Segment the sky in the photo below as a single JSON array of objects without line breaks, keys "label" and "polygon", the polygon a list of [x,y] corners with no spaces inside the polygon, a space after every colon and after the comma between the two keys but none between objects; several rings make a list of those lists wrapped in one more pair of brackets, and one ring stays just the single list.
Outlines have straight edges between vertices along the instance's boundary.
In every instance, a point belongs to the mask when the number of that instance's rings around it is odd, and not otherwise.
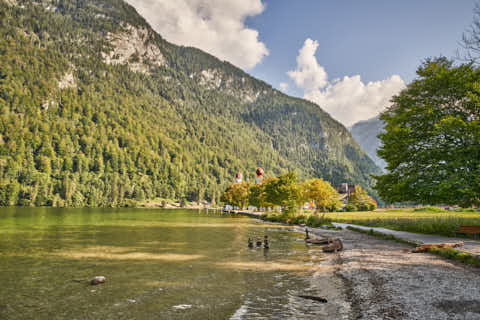
[{"label": "sky", "polygon": [[167,41],[180,45],[197,47],[233,64],[285,93],[313,101],[346,126],[375,116],[389,106],[391,97],[399,92],[410,82],[415,79],[415,71],[425,58],[442,55],[451,58],[455,57],[463,33],[472,22],[475,0],[409,0],[397,1],[375,0],[209,0],[128,0]]}]

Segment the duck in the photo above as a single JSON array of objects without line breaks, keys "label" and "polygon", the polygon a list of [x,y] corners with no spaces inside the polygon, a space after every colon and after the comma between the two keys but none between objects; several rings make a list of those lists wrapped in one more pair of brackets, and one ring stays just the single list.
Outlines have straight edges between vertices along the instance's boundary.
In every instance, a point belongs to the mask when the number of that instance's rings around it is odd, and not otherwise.
[{"label": "duck", "polygon": [[253,242],[251,238],[248,238],[248,248],[253,248]]},{"label": "duck", "polygon": [[309,234],[308,228],[305,228],[305,241],[308,241],[310,239]]},{"label": "duck", "polygon": [[264,237],[264,249],[269,249],[269,246],[268,237],[266,234]]},{"label": "duck", "polygon": [[256,245],[257,247],[261,247],[262,246],[262,242],[258,237],[256,240]]}]

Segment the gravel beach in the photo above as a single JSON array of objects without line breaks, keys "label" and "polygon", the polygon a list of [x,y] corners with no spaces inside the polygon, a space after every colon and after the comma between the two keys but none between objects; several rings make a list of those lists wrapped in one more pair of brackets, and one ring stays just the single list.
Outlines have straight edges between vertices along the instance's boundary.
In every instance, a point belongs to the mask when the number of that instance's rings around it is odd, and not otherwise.
[{"label": "gravel beach", "polygon": [[460,263],[449,261],[431,254],[419,253],[410,253],[411,247],[407,245],[388,240],[384,240],[350,230],[332,231],[313,229],[315,235],[326,237],[338,237],[343,240],[345,250],[336,254],[327,254],[327,258],[312,279],[323,289],[329,302],[325,307],[326,314],[336,315],[335,319],[413,319],[452,320],[480,319],[480,270]]}]

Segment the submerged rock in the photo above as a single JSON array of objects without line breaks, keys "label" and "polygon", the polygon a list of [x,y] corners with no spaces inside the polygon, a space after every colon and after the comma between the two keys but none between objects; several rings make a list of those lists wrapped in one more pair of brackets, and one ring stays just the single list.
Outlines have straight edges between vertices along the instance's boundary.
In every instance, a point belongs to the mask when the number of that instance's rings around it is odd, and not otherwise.
[{"label": "submerged rock", "polygon": [[106,279],[104,276],[95,276],[90,282],[91,285],[96,285],[104,283]]},{"label": "submerged rock", "polygon": [[303,299],[308,299],[318,302],[322,303],[326,303],[328,302],[327,299],[320,297],[308,295],[300,295],[297,297],[305,298]]},{"label": "submerged rock", "polygon": [[188,309],[192,307],[192,305],[185,304],[181,304],[179,305],[173,306],[173,308],[179,310],[183,310]]}]

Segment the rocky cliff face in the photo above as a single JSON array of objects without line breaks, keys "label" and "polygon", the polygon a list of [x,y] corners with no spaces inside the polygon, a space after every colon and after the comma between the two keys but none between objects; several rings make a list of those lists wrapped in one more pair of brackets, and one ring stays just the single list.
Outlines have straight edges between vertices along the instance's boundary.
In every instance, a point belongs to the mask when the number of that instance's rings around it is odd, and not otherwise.
[{"label": "rocky cliff face", "polygon": [[148,64],[152,64],[155,66],[164,66],[166,61],[159,48],[153,40],[152,32],[146,28],[137,28],[127,24],[123,26],[123,30],[119,32],[107,34],[107,40],[112,47],[110,51],[102,52],[106,64],[127,64],[131,71],[138,72],[147,73],[149,69]]}]

